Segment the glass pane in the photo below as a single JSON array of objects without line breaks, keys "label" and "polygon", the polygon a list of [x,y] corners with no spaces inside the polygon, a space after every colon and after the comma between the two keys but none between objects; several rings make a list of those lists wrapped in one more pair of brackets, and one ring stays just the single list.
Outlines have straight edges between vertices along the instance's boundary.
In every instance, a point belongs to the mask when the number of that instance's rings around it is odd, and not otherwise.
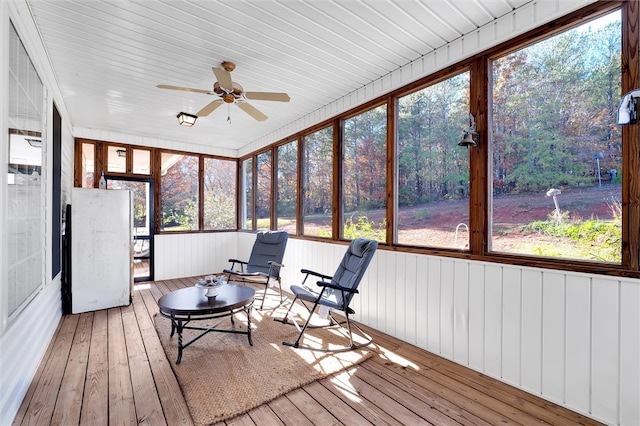
[{"label": "glass pane", "polygon": [[236,190],[237,174],[237,163],[234,161],[211,158],[204,158],[204,230],[228,230],[237,228]]},{"label": "glass pane", "polygon": [[107,179],[107,189],[123,189],[130,190],[132,194],[133,204],[134,248],[133,246],[134,262],[133,266],[134,272],[134,281],[150,280],[152,276],[153,246],[152,228],[153,220],[153,189],[150,182],[129,180]]},{"label": "glass pane", "polygon": [[257,223],[256,225],[258,230],[268,230],[271,228],[270,223],[271,201],[271,181],[272,171],[271,150],[257,155],[257,177],[256,200],[256,211]]},{"label": "glass pane", "polygon": [[94,188],[94,165],[95,149],[95,145],[91,143],[82,143],[82,156],[81,173],[82,179],[81,186],[84,188]]},{"label": "glass pane", "polygon": [[397,244],[462,249],[468,249],[469,193],[469,149],[458,146],[464,132],[469,126],[469,73],[466,72],[400,98],[398,102],[397,133]]},{"label": "glass pane", "polygon": [[172,153],[161,153],[161,231],[183,231],[198,230],[199,184],[199,157]]},{"label": "glass pane", "polygon": [[122,173],[126,173],[126,166],[127,152],[126,147],[118,146],[114,146],[108,145],[108,152],[107,171],[110,172]]},{"label": "glass pane", "polygon": [[253,230],[253,172],[252,168],[253,160],[254,159],[250,158],[242,161],[242,187],[243,187],[241,204],[242,212],[242,229]]},{"label": "glass pane", "polygon": [[342,168],[343,182],[342,197],[343,221],[342,226],[343,238],[351,240],[359,237],[373,239],[382,242],[386,241],[386,205],[387,123],[387,109],[384,105],[343,121],[343,155]]},{"label": "glass pane", "polygon": [[622,149],[620,127],[615,125],[618,102],[621,96],[621,19],[618,11],[498,59],[492,63],[492,158],[491,251],[621,263],[621,185]]},{"label": "glass pane", "polygon": [[333,182],[332,178],[333,162],[333,127],[328,127],[303,137],[303,162],[302,166],[303,192],[303,235],[324,237],[328,238],[332,237],[332,198]]},{"label": "glass pane", "polygon": [[2,145],[8,154],[6,200],[6,212],[3,225],[3,238],[6,242],[6,304],[8,315],[16,314],[30,299],[41,286],[43,282],[43,253],[44,227],[46,207],[43,203],[43,191],[46,185],[42,171],[46,167],[42,135],[45,112],[45,96],[44,87],[14,27],[11,26],[8,44],[9,52],[8,92],[5,96],[8,100],[8,123],[9,131],[3,139]]},{"label": "glass pane", "polygon": [[296,234],[296,217],[298,162],[297,158],[298,154],[298,141],[293,141],[277,147],[277,190],[276,199],[277,229],[286,231],[291,234]]},{"label": "glass pane", "polygon": [[151,175],[151,154],[149,150],[139,149],[133,149],[133,174]]}]

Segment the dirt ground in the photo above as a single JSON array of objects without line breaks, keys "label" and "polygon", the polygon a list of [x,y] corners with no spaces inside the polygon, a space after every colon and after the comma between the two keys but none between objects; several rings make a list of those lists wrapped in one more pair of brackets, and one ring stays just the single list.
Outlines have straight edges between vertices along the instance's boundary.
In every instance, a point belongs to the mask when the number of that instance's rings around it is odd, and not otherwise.
[{"label": "dirt ground", "polygon": [[[463,248],[468,240],[467,227],[469,222],[468,211],[468,200],[450,200],[401,209],[398,220],[399,226],[398,241],[403,244],[413,244],[440,247],[456,247]],[[553,198],[543,194],[530,194],[498,196],[493,201],[493,210],[490,218],[493,225],[493,251],[511,251],[514,245],[521,245],[529,239],[535,238],[536,243],[553,243],[558,239],[539,235],[525,235],[518,231],[517,225],[523,225],[539,220],[546,221],[555,208]],[[562,212],[568,212],[571,219],[588,219],[595,218],[606,220],[612,219],[612,212],[609,205],[613,198],[620,200],[620,186],[604,185],[600,187],[565,189],[557,196],[558,206]],[[380,223],[384,218],[384,211],[368,212],[368,219]],[[426,226],[429,230],[421,229]]]}]

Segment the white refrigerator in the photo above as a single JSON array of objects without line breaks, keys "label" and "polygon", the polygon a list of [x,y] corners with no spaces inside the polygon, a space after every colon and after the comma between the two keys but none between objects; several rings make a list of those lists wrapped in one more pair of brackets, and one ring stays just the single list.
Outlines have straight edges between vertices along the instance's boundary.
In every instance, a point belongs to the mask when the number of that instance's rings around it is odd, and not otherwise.
[{"label": "white refrigerator", "polygon": [[129,190],[120,190],[73,188],[71,199],[71,210],[70,237],[71,268],[70,285],[72,314],[129,305],[131,301],[131,293],[133,286],[133,234],[132,195]]}]

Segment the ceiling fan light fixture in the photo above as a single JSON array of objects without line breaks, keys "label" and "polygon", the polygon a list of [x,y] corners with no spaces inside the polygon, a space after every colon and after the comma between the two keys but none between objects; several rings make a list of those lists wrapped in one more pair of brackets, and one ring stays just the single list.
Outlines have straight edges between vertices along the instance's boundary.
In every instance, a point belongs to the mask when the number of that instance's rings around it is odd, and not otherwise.
[{"label": "ceiling fan light fixture", "polygon": [[180,125],[190,127],[194,125],[198,117],[195,115],[189,114],[184,112],[180,112],[177,116],[178,121]]}]

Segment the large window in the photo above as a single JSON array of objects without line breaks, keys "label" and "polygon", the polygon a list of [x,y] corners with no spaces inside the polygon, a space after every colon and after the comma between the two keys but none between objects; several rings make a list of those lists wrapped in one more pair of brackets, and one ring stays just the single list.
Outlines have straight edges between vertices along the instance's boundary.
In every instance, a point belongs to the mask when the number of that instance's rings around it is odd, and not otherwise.
[{"label": "large window", "polygon": [[519,254],[621,263],[621,204],[622,148],[620,128],[615,125],[617,108],[621,95],[621,19],[618,11],[497,59],[491,63],[492,82],[491,87],[491,174],[492,196],[490,246],[492,251]]},{"label": "large window", "polygon": [[332,220],[333,168],[333,127],[331,126],[304,136],[303,141],[303,162],[302,166],[303,194],[303,235],[332,238]]},{"label": "large window", "polygon": [[270,224],[271,202],[272,196],[271,192],[272,172],[272,164],[271,151],[267,151],[257,155],[256,160],[257,171],[256,196],[256,229],[261,230],[268,230],[271,228]]},{"label": "large window", "polygon": [[199,156],[187,155],[177,153],[163,152],[161,156],[161,192],[160,196],[161,210],[161,231],[187,231],[199,229],[198,213],[199,199]]},{"label": "large window", "polygon": [[254,199],[253,190],[253,158],[249,158],[241,162],[242,191],[241,192],[241,208],[242,216],[241,229],[252,230],[253,226]]},{"label": "large window", "polygon": [[8,153],[6,200],[7,204],[6,221],[3,225],[8,257],[6,261],[7,295],[5,308],[9,318],[16,315],[43,283],[43,268],[44,222],[46,209],[43,203],[43,188],[47,188],[43,172],[43,140],[42,136],[45,113],[45,98],[44,87],[14,27],[11,26],[9,40],[9,72],[8,93],[4,95],[10,100],[8,114],[9,135],[5,135],[3,147]]},{"label": "large window", "polygon": [[291,234],[296,234],[297,183],[298,171],[298,140],[277,146],[277,170],[276,177],[277,181],[276,192],[276,228],[279,230],[284,230]]},{"label": "large window", "polygon": [[374,239],[382,242],[386,242],[386,201],[387,185],[386,174],[387,152],[387,109],[385,104],[343,121],[342,190],[342,237],[346,239],[353,239],[359,237]]},{"label": "large window", "polygon": [[235,161],[204,157],[204,206],[203,217],[205,230],[223,230],[236,229],[237,219],[237,206],[236,189],[237,164]]},{"label": "large window", "polygon": [[465,72],[398,99],[397,128],[397,229],[396,240],[397,244],[464,249],[468,248],[469,236],[469,152],[458,144],[469,125],[469,73]]}]

